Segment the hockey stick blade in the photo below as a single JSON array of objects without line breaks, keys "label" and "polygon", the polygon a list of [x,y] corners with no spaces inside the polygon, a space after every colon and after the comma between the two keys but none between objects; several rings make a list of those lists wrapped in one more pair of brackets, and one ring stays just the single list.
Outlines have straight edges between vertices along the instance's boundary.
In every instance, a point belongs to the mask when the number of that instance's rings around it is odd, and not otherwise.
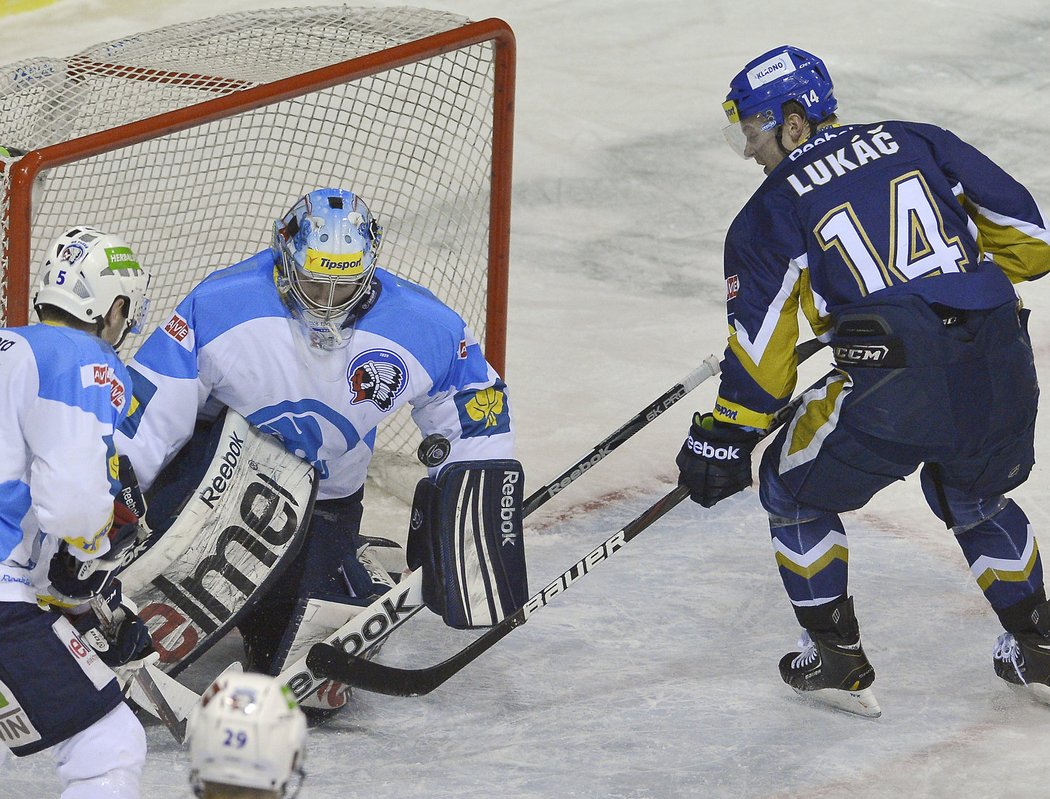
[{"label": "hockey stick blade", "polygon": [[159,719],[180,745],[185,741],[188,715],[193,704],[199,701],[199,696],[154,666],[150,665],[138,668],[127,690],[128,696],[145,710]]},{"label": "hockey stick blade", "polygon": [[314,644],[307,657],[307,665],[312,672],[364,690],[394,696],[418,696],[430,693],[516,628],[526,623],[535,611],[547,605],[552,598],[561,593],[686,498],[690,490],[684,486],[678,486],[576,563],[545,588],[526,601],[525,605],[478,637],[469,645],[441,663],[422,669],[402,669],[351,656],[337,648],[324,643]]},{"label": "hockey stick blade", "polygon": [[[682,501],[689,494],[687,486],[679,485],[574,565],[557,579],[527,601],[524,606],[491,628],[445,661],[424,669],[404,669],[369,661],[323,643],[315,644],[306,657],[306,664],[315,675],[326,676],[364,690],[394,696],[420,696],[431,692],[516,628],[526,622],[535,611],[545,606],[552,597],[563,591]],[[778,411],[765,435],[769,435],[783,424],[801,404],[806,392],[802,392]],[[822,348],[823,344],[811,346],[800,360],[804,360]],[[833,370],[814,384],[819,385],[837,370]]]}]

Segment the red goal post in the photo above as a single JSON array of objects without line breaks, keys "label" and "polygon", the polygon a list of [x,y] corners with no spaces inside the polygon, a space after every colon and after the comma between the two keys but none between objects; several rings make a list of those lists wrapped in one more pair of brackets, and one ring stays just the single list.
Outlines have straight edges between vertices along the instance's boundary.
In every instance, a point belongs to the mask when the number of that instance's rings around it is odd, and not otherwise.
[{"label": "red goal post", "polygon": [[[268,246],[273,223],[298,197],[316,187],[339,186],[360,193],[386,231],[380,265],[428,287],[468,321],[497,371],[504,372],[509,241],[515,49],[512,29],[498,18],[474,22],[446,13],[413,8],[318,7],[244,12],[181,24],[101,44],[65,59],[42,58],[0,68],[0,145],[28,151],[22,157],[0,162],[0,325],[17,326],[30,320],[30,294],[47,242],[72,223],[91,224],[125,237],[154,274],[147,331],[164,322],[180,298],[205,275]],[[413,451],[419,432],[403,421],[380,431],[379,448]]]}]

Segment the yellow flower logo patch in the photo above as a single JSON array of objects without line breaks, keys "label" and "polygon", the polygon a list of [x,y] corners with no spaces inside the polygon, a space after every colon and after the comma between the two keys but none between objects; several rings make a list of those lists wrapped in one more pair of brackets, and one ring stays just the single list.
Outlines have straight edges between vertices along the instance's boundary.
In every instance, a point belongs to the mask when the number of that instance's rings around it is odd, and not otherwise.
[{"label": "yellow flower logo patch", "polygon": [[502,384],[497,386],[485,388],[472,393],[468,392],[455,398],[460,411],[460,420],[464,437],[487,435],[509,432],[510,428],[509,412]]}]

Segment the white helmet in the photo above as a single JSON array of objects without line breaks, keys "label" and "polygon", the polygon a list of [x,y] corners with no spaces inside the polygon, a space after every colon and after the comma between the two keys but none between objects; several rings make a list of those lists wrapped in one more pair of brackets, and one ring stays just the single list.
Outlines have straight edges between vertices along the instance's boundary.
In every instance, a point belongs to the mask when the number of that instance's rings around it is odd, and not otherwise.
[{"label": "white helmet", "polygon": [[55,306],[82,321],[100,323],[117,297],[129,298],[127,331],[140,332],[148,310],[149,301],[146,295],[150,280],[150,273],[140,265],[136,256],[124,240],[89,226],[77,226],[66,231],[48,245],[43,270],[33,300],[34,307]]},{"label": "white helmet", "polygon": [[221,675],[203,695],[200,702],[191,712],[187,729],[191,760],[190,782],[197,796],[203,796],[204,783],[225,785],[273,791],[280,797],[294,797],[304,777],[302,768],[307,732],[307,721],[287,686],[272,677],[258,673],[235,673]]},{"label": "white helmet", "polygon": [[311,333],[311,344],[327,349],[345,342],[340,331],[351,312],[368,294],[377,264],[377,257],[382,241],[382,230],[361,198],[349,191],[329,188],[316,190],[304,196],[279,220],[275,221],[273,247],[278,256],[277,285],[288,307]]}]

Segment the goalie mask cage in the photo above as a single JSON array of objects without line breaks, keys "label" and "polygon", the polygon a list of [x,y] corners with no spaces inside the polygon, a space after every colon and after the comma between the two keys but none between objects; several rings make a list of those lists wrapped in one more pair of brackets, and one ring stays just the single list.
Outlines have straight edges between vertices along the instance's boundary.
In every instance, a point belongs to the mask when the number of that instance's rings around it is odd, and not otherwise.
[{"label": "goalie mask cage", "polygon": [[[515,42],[510,28],[498,18],[475,22],[442,12],[415,8],[316,7],[235,13],[168,27],[101,44],[67,58],[40,58],[0,68],[0,145],[28,151],[22,158],[2,162],[2,243],[0,323],[13,327],[29,321],[31,296],[47,243],[72,224],[92,224],[126,239],[153,274],[146,332],[165,322],[180,298],[204,276],[269,246],[274,221],[307,191],[332,185],[359,193],[386,230],[379,265],[429,288],[468,321],[497,371],[504,370]],[[420,436],[406,413],[380,429],[376,449],[413,453]],[[130,337],[123,353],[134,353],[143,336]]]}]

